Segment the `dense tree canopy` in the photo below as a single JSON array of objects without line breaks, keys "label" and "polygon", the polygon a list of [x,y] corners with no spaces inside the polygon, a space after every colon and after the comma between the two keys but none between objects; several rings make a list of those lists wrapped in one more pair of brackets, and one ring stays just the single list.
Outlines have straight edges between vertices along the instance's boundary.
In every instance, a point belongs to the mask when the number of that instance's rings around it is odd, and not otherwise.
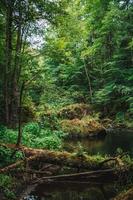
[{"label": "dense tree canopy", "polygon": [[[133,184],[133,136],[131,133],[133,126],[133,0],[0,0],[0,118],[0,199],[20,199],[13,195],[21,191],[24,185],[32,181],[36,183],[43,181],[54,184],[56,180],[66,184],[70,181],[80,186],[83,182],[90,188],[91,181],[98,182],[98,186],[103,194],[101,199],[112,199],[122,184]],[[71,174],[55,176],[47,178],[42,176],[63,173],[67,173],[76,171],[76,174]],[[111,182],[108,188],[104,188],[102,181],[109,178]],[[47,190],[46,196],[41,198],[56,199],[56,195],[49,195]],[[23,199],[40,199],[42,196],[29,196]],[[93,184],[93,190],[92,197],[94,197],[96,192]],[[125,196],[133,195],[132,189]],[[91,170],[86,173],[77,173],[85,170]],[[112,183],[115,190],[115,194],[112,189]],[[82,199],[87,197],[85,194]]]},{"label": "dense tree canopy", "polygon": [[70,1],[64,0],[50,1],[32,1],[28,0],[18,1],[6,1],[0,0],[0,26],[1,30],[0,35],[0,49],[1,57],[0,64],[1,76],[0,87],[1,119],[2,122],[12,126],[18,122],[19,107],[29,107],[34,105],[38,110],[41,105],[53,105],[67,104],[70,102],[82,102],[95,104],[104,114],[132,117],[133,108],[133,40],[133,27],[132,23],[133,17],[133,1],[127,1],[99,0],[95,1],[75,0]]},{"label": "dense tree canopy", "polygon": [[114,114],[118,112],[127,112],[132,114],[132,100],[133,83],[132,76],[133,72],[132,61],[133,60],[132,53],[132,42],[133,28],[132,24],[133,16],[133,1],[71,1],[66,7],[67,16],[58,18],[58,26],[49,30],[46,34],[46,41],[43,50],[45,57],[44,63],[45,63],[55,79],[55,83],[57,86],[61,86],[69,90],[73,87],[73,93],[75,90],[80,93],[84,93],[88,100],[98,105],[107,112]]}]

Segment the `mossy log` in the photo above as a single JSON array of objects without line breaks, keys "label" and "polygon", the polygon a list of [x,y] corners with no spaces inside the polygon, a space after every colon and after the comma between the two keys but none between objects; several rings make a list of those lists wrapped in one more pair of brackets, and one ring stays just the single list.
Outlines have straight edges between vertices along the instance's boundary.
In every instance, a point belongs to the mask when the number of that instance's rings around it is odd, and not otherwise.
[{"label": "mossy log", "polygon": [[[65,165],[71,167],[89,169],[96,169],[100,167],[100,162],[102,162],[95,157],[84,155],[80,156],[75,153],[70,153],[63,151],[64,152],[45,150],[39,149],[35,149],[24,147],[26,146],[22,146],[18,148],[17,149],[17,150],[21,150],[28,158],[26,158],[27,161],[29,165],[31,165],[35,162],[42,162],[55,164],[65,166]],[[3,146],[13,149],[17,148],[15,147],[17,146],[8,144],[10,145],[0,144]],[[14,168],[16,166],[17,166],[21,165],[23,161],[19,161],[17,165],[17,163],[13,165],[8,169]],[[0,173],[4,172],[1,168]],[[101,158],[101,160],[105,160],[103,159]],[[6,171],[9,169],[6,170],[4,171]]]},{"label": "mossy log", "polygon": [[133,200],[133,187],[131,188],[126,192],[123,192],[120,194],[115,198],[113,199],[116,200]]},{"label": "mossy log", "polygon": [[[57,165],[58,165],[62,166],[60,167],[67,166],[80,169],[94,170],[105,169],[109,168],[110,169],[113,167],[119,167],[124,168],[122,163],[119,158],[112,158],[106,159],[102,157],[100,159],[96,156],[80,155],[77,153],[70,153],[63,151],[64,152],[46,150],[40,149],[36,149],[28,148],[24,146],[20,146],[22,147],[18,147],[17,146],[17,150],[21,150],[28,158],[25,159],[21,161],[16,162],[16,163],[2,169],[0,169],[0,173],[3,173],[9,171],[22,165],[28,162],[29,167],[30,166],[34,165],[34,163],[49,163]],[[15,149],[16,147],[16,146],[12,144],[13,145],[9,144],[10,145],[1,144],[1,146],[3,146],[7,148]]]}]

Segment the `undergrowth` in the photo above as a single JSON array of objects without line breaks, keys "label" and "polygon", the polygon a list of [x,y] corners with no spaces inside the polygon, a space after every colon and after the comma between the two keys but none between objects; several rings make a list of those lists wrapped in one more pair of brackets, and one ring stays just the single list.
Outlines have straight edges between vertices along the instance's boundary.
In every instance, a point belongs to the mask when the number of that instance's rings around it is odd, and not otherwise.
[{"label": "undergrowth", "polygon": [[14,192],[13,191],[13,178],[9,175],[0,174],[0,191],[2,191],[4,195],[7,199],[14,200],[16,200],[16,197]]},{"label": "undergrowth", "polygon": [[[45,149],[56,150],[61,150],[62,148],[62,142],[63,138],[65,135],[62,131],[49,129],[47,128],[43,125],[36,122],[32,122],[23,126],[22,132],[23,130],[22,139],[22,144],[28,147]],[[1,146],[0,147],[0,168],[2,168],[16,162],[18,160],[19,160],[23,158],[23,154],[20,152],[16,152],[15,156],[13,157],[12,158],[12,154],[14,150]],[[11,184],[15,181],[12,181],[12,177],[4,174],[0,174],[0,193],[2,192],[6,198],[12,200],[16,199],[14,192],[14,186]],[[8,143],[15,144],[17,140],[18,133],[17,130],[8,129],[8,128],[2,125],[0,127],[0,143]]]},{"label": "undergrowth", "polygon": [[[43,128],[37,123],[31,122],[33,123],[29,123],[23,127],[22,142],[22,144],[28,146],[28,147],[39,148],[45,148],[50,149],[57,150],[61,149],[62,140],[65,135],[65,133],[59,130],[52,130]],[[17,130],[15,130],[9,129],[3,126],[0,126],[0,142],[3,143],[16,143],[18,134]]]}]

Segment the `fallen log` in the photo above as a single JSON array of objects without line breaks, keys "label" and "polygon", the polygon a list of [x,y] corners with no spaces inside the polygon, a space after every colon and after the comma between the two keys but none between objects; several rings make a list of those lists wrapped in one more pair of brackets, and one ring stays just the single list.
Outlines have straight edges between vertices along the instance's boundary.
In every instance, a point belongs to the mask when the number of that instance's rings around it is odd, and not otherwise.
[{"label": "fallen log", "polygon": [[[97,156],[82,155],[78,155],[77,153],[70,153],[63,151],[61,152],[57,151],[53,151],[41,149],[36,149],[30,148],[23,146],[16,147],[16,145],[12,144],[0,144],[2,146],[6,148],[16,149],[22,151],[24,155],[25,155],[24,160],[17,161],[17,162],[1,169],[0,168],[0,173],[5,173],[13,171],[19,168],[21,169],[27,168],[26,166],[28,165],[28,169],[33,168],[34,170],[34,165],[39,165],[39,163],[48,163],[56,165],[58,165],[61,167],[67,166],[72,168],[76,168],[82,170],[94,170],[94,171],[102,169],[103,170],[107,169],[111,169],[115,167],[118,173],[117,169],[122,172],[125,167],[124,164],[121,160],[120,157],[108,158],[100,157],[102,158],[98,159]],[[39,170],[38,168],[36,169],[35,167],[35,170]]]},{"label": "fallen log", "polygon": [[125,193],[125,191],[121,193],[116,197],[115,196],[114,200],[132,200],[133,198],[133,187],[131,188],[127,191]]},{"label": "fallen log", "polygon": [[34,180],[34,184],[39,183],[39,184],[46,181],[47,182],[51,181],[54,182],[54,181],[56,182],[69,181],[73,182],[73,181],[84,183],[84,182],[88,183],[86,182],[96,181],[100,180],[100,183],[102,179],[103,180],[107,182],[109,181],[116,180],[117,174],[117,170],[115,169],[104,169],[106,170],[101,170],[85,172],[71,174],[67,174],[54,176],[47,176],[39,179],[35,181]]},{"label": "fallen log", "polygon": [[[5,167],[1,169],[0,170],[0,175],[2,173],[6,173],[11,171],[17,168],[22,166],[23,164],[24,166],[25,161],[23,160],[19,160],[21,161],[17,161],[17,162]],[[28,158],[27,157],[26,162],[28,162],[33,159],[34,160],[36,156],[32,156]]]},{"label": "fallen log", "polygon": [[13,149],[17,148],[17,150],[19,150],[23,152],[26,156],[31,156],[29,157],[24,159],[4,168],[5,169],[0,169],[0,173],[4,173],[13,169],[14,168],[18,167],[26,162],[28,162],[28,165],[31,165],[35,163],[41,163],[39,162],[49,163],[62,166],[67,166],[82,169],[92,170],[96,170],[102,168],[110,168],[115,165],[116,166],[118,166],[120,162],[118,164],[118,158],[112,158],[106,159],[102,157],[99,159],[97,159],[97,156],[89,156],[85,154],[86,155],[79,155],[75,153],[71,153],[64,151],[61,152],[57,151],[53,151],[41,149],[34,149],[23,146],[17,147],[13,144],[0,144],[2,146]]},{"label": "fallen log", "polygon": [[[16,145],[8,144],[2,144],[3,147],[7,148],[16,149],[22,151],[24,155],[28,156],[30,157],[24,157],[24,160],[17,161],[17,162],[1,169],[0,168],[0,173],[8,173],[12,172],[16,174],[20,174],[20,172],[25,173],[30,176],[35,175],[36,179],[34,183],[36,184],[40,184],[40,183],[52,181],[53,182],[64,182],[73,183],[77,182],[84,183],[88,183],[92,182],[95,183],[108,182],[112,181],[119,180],[125,181],[130,170],[133,171],[133,168],[129,167],[127,168],[121,159],[121,156],[116,157],[112,158],[106,158],[102,157],[98,160],[97,156],[79,155],[75,153],[61,152],[57,151],[53,151],[41,149],[34,149],[23,146],[16,147]],[[87,172],[78,173],[74,174],[68,174],[55,176],[51,176],[51,174],[50,173],[46,173],[44,166],[47,162],[48,163],[60,166],[60,168],[61,168],[65,166],[76,168],[81,170],[79,171],[84,171],[86,170]],[[41,162],[43,167],[39,167]]]}]

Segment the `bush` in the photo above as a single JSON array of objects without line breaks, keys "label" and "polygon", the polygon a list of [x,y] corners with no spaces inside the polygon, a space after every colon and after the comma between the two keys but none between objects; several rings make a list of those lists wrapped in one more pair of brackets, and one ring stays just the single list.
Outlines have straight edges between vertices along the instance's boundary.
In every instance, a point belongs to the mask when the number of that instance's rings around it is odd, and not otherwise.
[{"label": "bush", "polygon": [[[33,122],[29,123],[23,127],[22,140],[22,144],[28,147],[39,148],[44,148],[48,149],[57,150],[61,149],[62,145],[62,140],[65,135],[64,132],[56,130],[54,131],[50,129],[41,128],[37,122]],[[17,159],[22,157],[22,153],[18,152],[16,154],[14,158],[12,160],[11,157],[13,150],[2,147],[0,147],[0,167],[2,167],[8,164],[16,161]],[[17,140],[18,132],[14,130],[8,129],[6,127],[2,126],[0,128],[0,139],[2,143],[10,143],[15,144]]]},{"label": "bush", "polygon": [[11,188],[12,184],[12,177],[7,175],[0,174],[0,187],[9,188]]},{"label": "bush", "polygon": [[37,138],[33,141],[36,142],[32,145],[35,147],[40,148],[44,148],[53,150],[57,150],[61,149],[62,145],[62,143],[61,139],[60,139],[55,135],[51,136],[53,135],[42,138]]},{"label": "bush", "polygon": [[26,124],[23,129],[23,133],[27,133],[32,134],[36,136],[38,136],[40,133],[40,129],[41,131],[39,124],[35,122],[31,122],[27,124]]},{"label": "bush", "polygon": [[5,143],[15,143],[17,139],[17,132],[11,129],[7,129],[7,128],[1,125],[0,128],[0,140]]},{"label": "bush", "polygon": [[42,129],[40,133],[40,136],[38,137],[33,137],[35,138],[32,137],[30,145],[33,147],[40,148],[44,148],[48,149],[57,150],[61,149],[62,145],[62,138],[67,134],[63,134],[65,133],[61,131],[56,131],[46,130]]},{"label": "bush", "polygon": [[5,197],[6,197],[11,200],[12,200],[16,199],[16,197],[13,191],[12,192],[13,181],[11,176],[0,174],[0,189],[1,187],[3,194],[4,192]]},{"label": "bush", "polygon": [[3,167],[9,164],[16,162],[16,160],[20,159],[21,157],[22,159],[22,153],[20,152],[16,152],[15,156],[12,158],[11,157],[11,156],[13,152],[14,151],[8,148],[0,147],[0,167]]}]

